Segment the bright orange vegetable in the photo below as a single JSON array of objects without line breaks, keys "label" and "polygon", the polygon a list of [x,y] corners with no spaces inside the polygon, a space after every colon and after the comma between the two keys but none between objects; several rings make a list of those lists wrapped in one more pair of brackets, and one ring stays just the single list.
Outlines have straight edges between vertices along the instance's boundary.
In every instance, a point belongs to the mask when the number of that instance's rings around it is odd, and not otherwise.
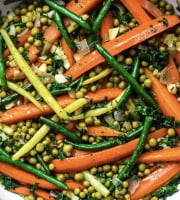
[{"label": "bright orange vegetable", "polygon": [[[32,194],[30,190],[31,189],[25,186],[19,186],[11,190],[11,192],[16,193],[22,195],[30,195]],[[49,193],[45,191],[40,189],[36,189],[34,192],[34,194],[35,194],[40,197],[41,197],[45,200],[54,200],[55,198],[51,196],[50,195]]]},{"label": "bright orange vegetable", "polygon": [[14,67],[10,67],[6,68],[6,76],[7,80],[17,80],[25,78],[25,76],[23,72],[18,68],[20,67],[15,66]]},{"label": "bright orange vegetable", "polygon": [[173,163],[168,163],[164,164],[159,168],[154,171],[150,174],[141,180],[139,185],[138,187],[135,191],[131,196],[131,200],[137,200],[144,197],[145,196],[156,190],[158,188],[166,183],[172,178],[179,172],[180,172],[180,165],[179,163],[175,163],[171,162]]},{"label": "bright orange vegetable", "polygon": [[81,184],[81,183],[71,180],[66,180],[65,183],[68,187],[69,189],[73,191],[74,190],[78,188],[82,190],[84,189],[84,185]]},{"label": "bright orange vegetable", "polygon": [[43,35],[43,41],[44,45],[43,50],[43,54],[49,50],[50,48],[54,43],[60,36],[61,34],[58,28],[55,23],[52,23],[45,31]]},{"label": "bright orange vegetable", "polygon": [[[71,0],[66,6],[67,9],[76,14],[80,16],[81,15],[87,13],[99,4],[102,0],[81,0],[75,1],[77,0]],[[69,25],[70,21],[70,20],[66,18],[65,20],[65,24],[68,25]]]},{"label": "bright orange vegetable", "polygon": [[38,59],[38,55],[37,55],[39,52],[39,50],[36,46],[32,45],[28,48],[29,53],[28,51],[28,53],[27,56],[29,60],[32,64],[34,62]]},{"label": "bright orange vegetable", "polygon": [[178,82],[179,80],[180,82],[180,76],[177,68],[175,63],[174,62],[172,57],[170,55],[169,57],[169,62],[167,66],[163,69],[161,73],[162,73],[161,78],[162,79],[160,79],[162,83],[167,85],[170,84],[174,84]]},{"label": "bright orange vegetable", "polygon": [[6,163],[0,162],[0,172],[20,182],[26,184],[31,185],[38,184],[39,187],[47,189],[58,189],[60,188],[51,183],[43,179],[39,178],[38,178],[34,175],[30,173],[18,168]]},{"label": "bright orange vegetable", "polygon": [[180,147],[177,147],[173,148],[169,148],[158,150],[142,153],[138,159],[137,162],[149,163],[160,162],[169,162],[171,161],[176,162],[180,161],[180,156],[179,158],[180,152]]},{"label": "bright orange vegetable", "polygon": [[[149,77],[152,81],[153,84],[152,85],[151,89],[155,96],[155,98],[160,108],[164,115],[171,117],[174,117],[175,120],[180,120],[180,114],[179,116],[180,110],[180,104],[177,100],[177,98],[173,95],[169,93],[165,85],[161,84],[159,80],[154,76],[150,70],[146,69],[145,68],[145,72]],[[180,128],[178,129],[177,130],[178,134],[180,134]]]},{"label": "bright orange vegetable", "polygon": [[154,17],[158,17],[163,15],[163,12],[154,4],[150,1],[148,0],[137,0],[137,4],[138,3],[150,14]]},{"label": "bright orange vegetable", "polygon": [[99,136],[111,136],[109,137],[117,136],[121,134],[125,134],[124,133],[110,128],[109,127],[101,126],[89,126],[87,132],[88,135]]},{"label": "bright orange vegetable", "polygon": [[67,56],[68,61],[69,61],[71,67],[75,62],[74,57],[73,58],[74,51],[70,49],[69,45],[67,44],[64,38],[63,37],[61,43],[62,47],[63,51],[64,51],[66,56]]},{"label": "bright orange vegetable", "polygon": [[[103,46],[112,56],[116,55],[124,50],[125,50],[150,38],[174,26],[180,22],[180,21],[177,16],[173,15],[171,16],[164,16],[153,20],[149,20],[145,23],[144,23],[133,29],[122,35],[121,35],[114,39],[110,41],[104,43]],[[67,76],[71,76],[73,80],[99,64],[105,61],[105,60],[96,50],[86,55],[72,66],[64,75]],[[167,20],[168,26],[164,25],[163,20]],[[152,31],[152,27],[157,30],[156,31]]]},{"label": "bright orange vegetable", "polygon": [[112,12],[110,10],[105,16],[101,24],[100,29],[100,35],[102,39],[102,41],[103,43],[109,41],[109,29],[113,28],[114,23],[113,16]]},{"label": "bright orange vegetable", "polygon": [[139,24],[141,24],[151,19],[149,16],[144,10],[137,2],[137,0],[130,0],[132,1],[126,0],[120,0],[124,5],[130,12]]},{"label": "bright orange vegetable", "polygon": [[[83,170],[88,169],[92,167],[98,166],[103,164],[112,162],[120,160],[132,154],[138,143],[139,139],[135,139],[127,143],[101,151],[88,154],[74,157],[69,157],[62,160],[60,160],[56,159],[52,161],[55,167],[55,172],[70,172]],[[154,132],[150,134],[148,138],[155,137],[155,138],[164,137],[166,134],[166,129],[159,130]]]},{"label": "bright orange vegetable", "polygon": [[[35,106],[31,103],[27,103],[29,104],[20,105],[12,108],[0,114],[0,123],[4,123],[9,124],[17,122],[23,120],[31,119],[41,117],[39,116],[51,114],[53,113],[53,110],[46,104],[42,104],[43,108],[43,111],[40,110]],[[104,100],[107,95],[108,95],[107,99],[110,100],[118,96],[122,90],[117,88],[106,88],[108,89],[103,89],[95,92],[95,93],[90,92],[85,95],[85,99],[86,97],[89,101],[91,100],[94,102],[98,102]],[[57,97],[57,100],[59,103],[63,108],[65,107],[74,101],[76,100],[66,95],[63,96]]]}]

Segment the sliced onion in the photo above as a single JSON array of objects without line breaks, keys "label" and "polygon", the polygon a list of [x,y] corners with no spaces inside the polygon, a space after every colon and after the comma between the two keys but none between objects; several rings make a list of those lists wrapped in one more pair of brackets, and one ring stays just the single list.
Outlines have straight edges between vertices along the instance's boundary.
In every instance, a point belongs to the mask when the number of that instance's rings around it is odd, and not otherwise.
[{"label": "sliced onion", "polygon": [[87,40],[85,39],[82,40],[76,43],[76,47],[78,48],[78,51],[82,52],[83,55],[85,55],[89,53],[90,51],[90,49],[87,43]]},{"label": "sliced onion", "polygon": [[122,181],[116,176],[118,175],[114,175],[112,179],[112,182],[116,188],[117,187],[120,185],[121,185]]},{"label": "sliced onion", "polygon": [[138,187],[140,183],[140,182],[137,178],[136,176],[132,176],[129,180],[129,185],[128,190],[130,194],[133,194],[136,190]]},{"label": "sliced onion", "polygon": [[124,121],[126,118],[124,114],[119,110],[115,110],[113,114],[114,114],[114,119],[117,121]]},{"label": "sliced onion", "polygon": [[56,74],[55,77],[55,81],[59,83],[63,83],[67,82],[67,80],[63,74]]},{"label": "sliced onion", "polygon": [[47,13],[47,17],[52,18],[53,14],[54,16],[55,10],[52,10]]},{"label": "sliced onion", "polygon": [[37,13],[35,22],[34,23],[35,28],[36,27],[40,27],[41,26],[40,17],[40,13]]},{"label": "sliced onion", "polygon": [[23,36],[29,29],[28,28],[24,29],[20,34],[17,34],[17,37]]},{"label": "sliced onion", "polygon": [[109,31],[109,36],[108,40],[111,40],[117,37],[119,31],[119,27],[116,27],[114,28],[109,29],[108,33]]},{"label": "sliced onion", "polygon": [[2,139],[2,141],[4,141],[8,139],[7,135],[2,131],[1,130],[0,136]]},{"label": "sliced onion", "polygon": [[112,115],[113,114],[108,114],[104,116],[104,119],[108,125],[113,125],[114,119]]},{"label": "sliced onion", "polygon": [[14,25],[10,25],[9,35],[15,36],[16,34],[16,29]]}]

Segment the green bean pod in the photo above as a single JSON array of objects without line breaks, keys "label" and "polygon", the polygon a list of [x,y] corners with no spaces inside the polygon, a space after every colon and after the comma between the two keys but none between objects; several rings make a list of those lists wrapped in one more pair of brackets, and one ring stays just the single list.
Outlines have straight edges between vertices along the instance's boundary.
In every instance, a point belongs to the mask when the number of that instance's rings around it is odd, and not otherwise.
[{"label": "green bean pod", "polygon": [[36,153],[36,157],[39,162],[42,166],[43,168],[45,173],[49,175],[50,173],[50,171],[47,165],[44,161],[40,154],[37,152]]},{"label": "green bean pod", "polygon": [[63,126],[52,120],[48,119],[44,117],[40,117],[40,119],[41,121],[49,126],[59,132],[65,136],[70,140],[74,142],[78,142],[76,143],[82,142],[82,141],[81,137],[72,132]]},{"label": "green bean pod", "polygon": [[96,43],[95,46],[98,51],[112,67],[116,69],[126,80],[132,86],[136,92],[144,98],[152,107],[157,108],[157,104],[156,102],[145,90],[136,80],[125,68],[119,63],[117,61],[113,56],[109,54],[107,50],[100,45],[101,44]]},{"label": "green bean pod", "polygon": [[6,76],[5,68],[3,56],[3,39],[1,35],[0,36],[0,83],[2,86],[3,90],[7,91],[8,88]]},{"label": "green bean pod", "polygon": [[75,50],[76,48],[75,44],[74,44],[69,35],[63,23],[63,21],[60,15],[56,12],[53,17],[54,21],[56,22],[57,26],[66,42],[70,48],[70,49]]}]

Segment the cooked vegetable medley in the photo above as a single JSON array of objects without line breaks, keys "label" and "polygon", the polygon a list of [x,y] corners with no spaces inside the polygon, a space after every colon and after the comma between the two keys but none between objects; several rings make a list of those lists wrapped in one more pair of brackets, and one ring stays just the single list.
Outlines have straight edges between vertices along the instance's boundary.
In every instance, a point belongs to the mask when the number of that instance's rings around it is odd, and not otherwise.
[{"label": "cooked vegetable medley", "polygon": [[[19,6],[0,18],[0,181],[7,190],[19,194],[26,200],[157,200],[171,195],[178,191],[178,185],[180,181],[180,49],[180,20],[174,7],[164,0],[59,0],[55,1],[45,0],[28,0],[19,2]],[[5,5],[16,1],[10,0],[5,0]]]}]

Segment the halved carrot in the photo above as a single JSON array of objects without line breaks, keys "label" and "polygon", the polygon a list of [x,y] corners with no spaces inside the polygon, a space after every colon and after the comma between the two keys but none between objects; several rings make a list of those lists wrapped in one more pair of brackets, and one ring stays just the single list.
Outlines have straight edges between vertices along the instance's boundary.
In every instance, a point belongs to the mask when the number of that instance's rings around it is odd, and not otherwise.
[{"label": "halved carrot", "polygon": [[131,200],[137,200],[144,197],[145,196],[156,190],[158,188],[166,183],[172,178],[179,172],[180,172],[180,164],[172,162],[173,163],[169,163],[161,165],[161,167],[157,169],[147,176],[141,180],[139,185],[137,189],[135,191],[131,196]]},{"label": "halved carrot", "polygon": [[38,57],[38,55],[37,55],[39,52],[39,50],[36,46],[32,45],[28,48],[28,52],[29,51],[27,55],[27,56],[30,62],[32,63],[36,61]]},{"label": "halved carrot", "polygon": [[[93,167],[101,165],[107,163],[109,163],[120,160],[132,154],[138,143],[139,139],[135,139],[127,143],[101,151],[88,154],[74,157],[69,157],[62,160],[60,160],[56,159],[52,161],[55,167],[54,171],[57,172],[70,172],[84,170]],[[163,131],[156,131],[148,136],[148,138],[155,137],[163,137],[166,135],[166,131],[162,130]]]},{"label": "halved carrot", "polygon": [[[53,110],[46,104],[42,104],[43,108],[43,112],[31,103],[27,103],[29,104],[20,105],[12,108],[0,114],[0,123],[4,123],[9,124],[17,122],[23,120],[31,119],[41,117],[39,116],[51,114],[53,113]],[[110,100],[118,96],[122,90],[121,90],[117,88],[111,89],[113,88],[106,88],[108,89],[103,89],[95,92],[95,94],[91,92],[87,93],[88,94],[84,97],[86,98],[90,101],[91,100],[94,102],[98,102],[104,100],[107,95],[107,99]],[[67,95],[64,95],[56,98],[59,103],[63,108],[65,107],[74,101],[76,100],[72,98]]]},{"label": "halved carrot", "polygon": [[144,10],[137,2],[137,0],[130,0],[132,1],[126,0],[120,0],[124,5],[130,12],[139,24],[141,24],[151,19],[149,16]]},{"label": "halved carrot", "polygon": [[[11,190],[11,192],[16,193],[22,195],[30,195],[33,193],[29,190],[31,189],[26,186],[19,186]],[[34,189],[34,194],[38,196],[39,197],[41,197],[45,200],[54,200],[55,198],[49,195],[51,194],[45,191],[40,189],[36,189],[35,191]]]},{"label": "halved carrot", "polygon": [[163,69],[163,76],[162,80],[166,83],[164,84],[168,84],[177,83],[179,80],[180,82],[180,76],[177,68],[175,63],[174,62],[172,57],[170,55],[169,57],[169,62],[167,66]]},{"label": "halved carrot", "polygon": [[138,159],[137,162],[149,163],[160,162],[176,162],[180,161],[180,147],[175,147],[173,148],[169,148],[158,150],[142,153]]},{"label": "halved carrot", "polygon": [[102,41],[103,43],[109,41],[109,29],[113,28],[114,23],[113,19],[113,15],[111,11],[109,11],[105,16],[103,19],[103,20],[100,27],[100,35],[102,39]]},{"label": "halved carrot", "polygon": [[65,183],[68,187],[69,189],[73,191],[74,190],[78,188],[82,190],[84,189],[84,185],[83,185],[80,183],[76,181],[70,180],[66,180]]},{"label": "halved carrot", "polygon": [[26,184],[31,185],[38,184],[38,188],[39,187],[47,189],[60,189],[57,186],[43,179],[39,178],[38,178],[34,175],[30,173],[18,168],[6,163],[0,162],[0,172],[20,182]]},{"label": "halved carrot", "polygon": [[[114,39],[110,41],[104,43],[103,46],[112,56],[116,55],[124,50],[125,50],[150,38],[174,26],[180,22],[180,21],[177,16],[173,15],[171,16],[164,16],[153,20],[149,20],[145,23],[144,23],[133,29],[122,35],[121,35]],[[69,70],[66,71],[65,76],[71,76],[73,80],[99,64],[105,61],[105,59],[99,54],[97,50],[96,50],[86,55],[72,66],[71,66]],[[169,26],[167,26],[162,22],[166,21],[168,25]],[[153,26],[153,30],[156,29],[156,31],[151,31]]]},{"label": "halved carrot", "polygon": [[[101,0],[81,0],[75,1],[77,0],[71,0],[66,6],[67,9],[74,13],[78,15],[81,15],[87,13],[94,8],[101,2],[103,1]],[[70,21],[67,17],[65,20],[65,24],[68,25],[69,25]]]},{"label": "halved carrot", "polygon": [[109,127],[101,126],[89,126],[87,132],[88,135],[99,136],[111,136],[109,137],[117,136],[121,134],[125,134],[124,133],[110,128]]},{"label": "halved carrot", "polygon": [[75,62],[74,57],[73,58],[74,51],[70,49],[69,45],[67,44],[65,39],[63,37],[61,43],[62,47],[63,51],[64,51],[66,56],[67,56],[68,61],[69,61],[71,67]]},{"label": "halved carrot", "polygon": [[109,101],[115,98],[122,93],[123,90],[122,90],[118,88],[114,87],[115,88],[106,88],[98,90],[94,92],[88,92],[87,95],[86,93],[84,97],[88,99],[89,101],[98,102],[105,100]]},{"label": "halved carrot", "polygon": [[18,68],[20,67],[15,66],[13,67],[7,67],[6,70],[6,76],[7,80],[15,80],[24,79],[25,77],[24,73]]},{"label": "halved carrot", "polygon": [[[180,114],[179,116],[180,110],[180,104],[177,100],[177,98],[173,95],[169,93],[165,85],[161,84],[159,80],[154,76],[150,70],[146,69],[145,68],[145,72],[149,77],[152,81],[153,84],[152,85],[151,89],[155,96],[155,98],[160,108],[164,115],[171,117],[174,117],[174,119],[179,121],[180,119]],[[177,129],[179,135],[180,133],[180,127],[179,129]]]},{"label": "halved carrot", "polygon": [[52,23],[45,31],[43,35],[43,41],[44,45],[43,49],[42,54],[45,54],[55,42],[60,36],[61,34],[56,24],[54,23]]},{"label": "halved carrot", "polygon": [[163,15],[163,12],[154,4],[148,0],[137,0],[137,4],[138,2],[141,6],[142,7],[150,14],[154,17],[158,17]]}]

